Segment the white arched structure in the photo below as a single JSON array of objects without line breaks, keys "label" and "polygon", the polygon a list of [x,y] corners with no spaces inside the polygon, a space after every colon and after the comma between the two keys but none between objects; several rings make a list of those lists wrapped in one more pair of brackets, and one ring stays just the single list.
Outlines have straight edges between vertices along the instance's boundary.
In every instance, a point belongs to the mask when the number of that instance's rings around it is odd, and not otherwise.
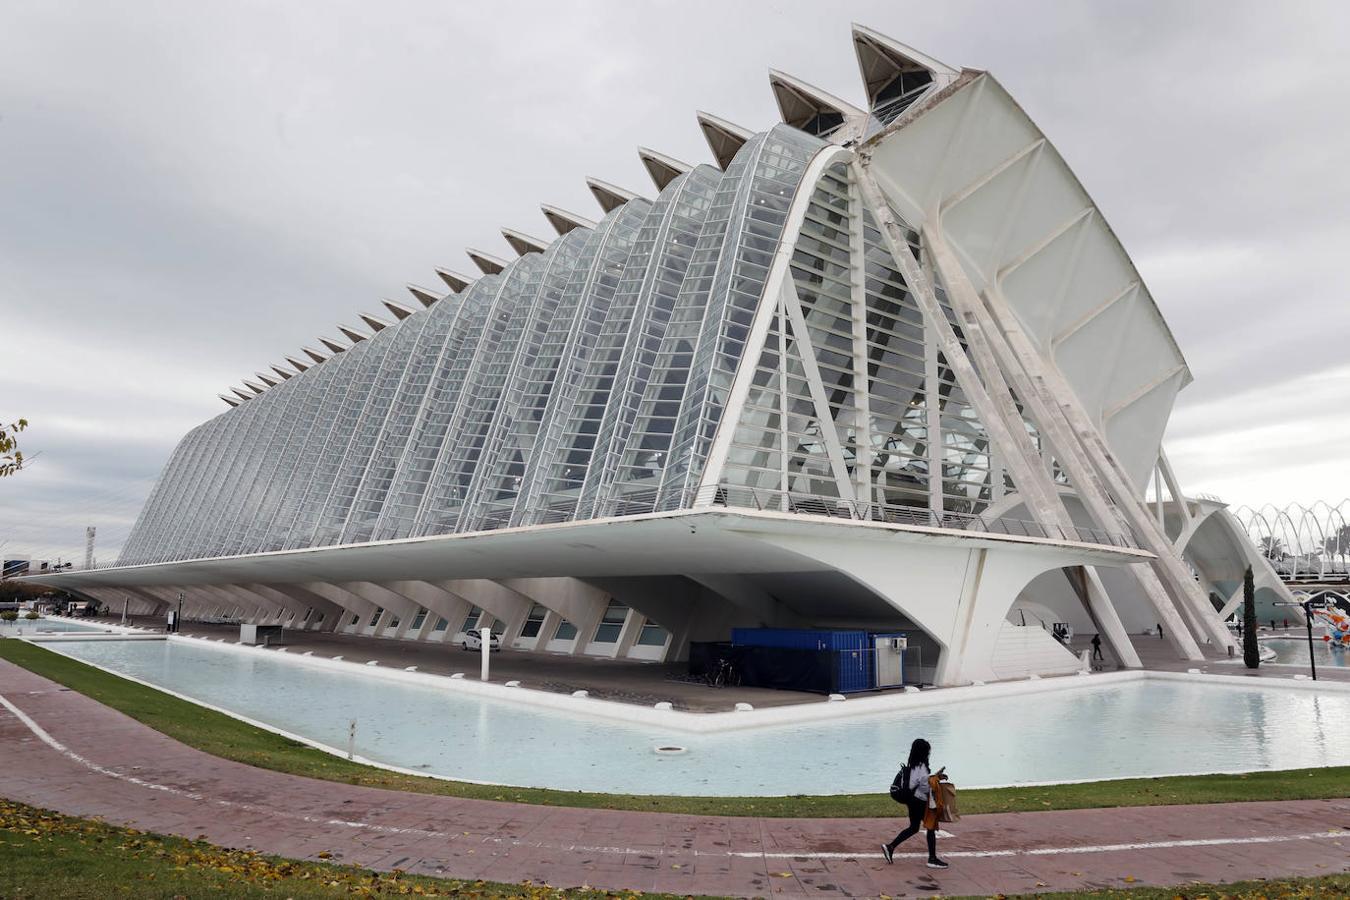
[{"label": "white arched structure", "polygon": [[[1232,639],[1209,595],[1227,597],[1230,568],[1254,552],[1220,509],[1185,499],[1160,450],[1172,402],[1192,376],[1153,297],[1094,202],[1051,142],[990,73],[953,68],[864,27],[852,31],[866,100],[859,105],[775,69],[769,79],[783,121],[758,133],[699,114],[716,165],[687,163],[644,148],[639,154],[659,193],[650,200],[595,178],[586,180],[604,215],[594,222],[545,206],[554,240],[503,230],[512,258],[470,249],[478,280],[438,269],[450,295],[411,288],[422,309],[386,303],[394,322],[367,315],[306,362],[234,393],[227,411],[190,432],[175,450],[113,569],[56,576],[76,588],[133,587],[155,597],[178,591],[202,614],[276,618],[358,635],[445,641],[489,618],[517,650],[677,660],[692,641],[724,637],[734,625],[779,623],[911,630],[941,684],[1072,669],[1068,653],[1010,615],[1020,598],[1100,633],[1124,666],[1140,665],[1130,634],[1159,623],[1182,660],[1224,653]],[[1178,523],[1144,496],[1153,469],[1164,470]]]}]

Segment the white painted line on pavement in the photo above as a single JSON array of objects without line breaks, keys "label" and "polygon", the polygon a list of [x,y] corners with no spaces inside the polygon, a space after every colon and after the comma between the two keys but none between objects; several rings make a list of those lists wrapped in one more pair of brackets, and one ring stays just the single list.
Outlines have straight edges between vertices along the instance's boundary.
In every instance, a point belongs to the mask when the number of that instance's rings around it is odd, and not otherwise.
[{"label": "white painted line on pavement", "polygon": [[[1325,831],[1286,835],[1199,839],[1181,839],[1166,841],[1071,846],[1065,847],[991,850],[944,851],[941,856],[956,858],[988,858],[1049,856],[1196,847],[1265,844],[1324,839],[1341,837],[1350,839],[1350,829]],[[727,852],[723,855],[741,858],[753,858],[762,857],[776,859],[809,858],[814,859],[852,859],[869,856],[881,857],[878,849],[862,853],[832,852],[759,852],[747,851]],[[926,853],[896,853],[895,858],[926,858]]]}]

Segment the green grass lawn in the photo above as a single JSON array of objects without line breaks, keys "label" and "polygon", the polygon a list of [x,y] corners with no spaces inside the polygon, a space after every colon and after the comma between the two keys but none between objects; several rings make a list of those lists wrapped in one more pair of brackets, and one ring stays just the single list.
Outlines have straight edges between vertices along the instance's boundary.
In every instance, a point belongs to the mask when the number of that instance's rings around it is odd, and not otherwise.
[{"label": "green grass lawn", "polygon": [[428,878],[319,862],[296,861],[106,825],[98,821],[68,817],[0,799],[0,896],[12,900],[51,898],[86,900],[219,897],[224,898],[309,898],[399,896],[508,898],[595,898],[635,896],[584,889],[558,889],[546,886]]},{"label": "green grass lawn", "polygon": [[[274,770],[321,779],[405,791],[547,805],[718,815],[786,817],[897,817],[898,808],[885,793],[848,795],[753,798],[643,796],[487,786],[395,773],[347,761],[156,690],[107,673],[34,644],[8,639],[0,641],[0,657],[80,692],[182,742],[216,756]],[[1147,778],[1069,785],[961,791],[961,809],[964,814],[1082,808],[1208,803],[1254,800],[1317,799],[1350,797],[1350,766],[1241,775]]]}]

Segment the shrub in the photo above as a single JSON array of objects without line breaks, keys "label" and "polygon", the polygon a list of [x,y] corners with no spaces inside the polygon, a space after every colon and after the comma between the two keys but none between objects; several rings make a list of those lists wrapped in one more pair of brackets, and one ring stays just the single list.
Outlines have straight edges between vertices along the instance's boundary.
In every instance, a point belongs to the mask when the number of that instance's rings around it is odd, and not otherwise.
[{"label": "shrub", "polygon": [[17,620],[18,616],[17,611],[11,610],[0,612],[0,620],[8,622],[13,622]]},{"label": "shrub", "polygon": [[29,611],[23,616],[27,620],[36,620],[42,617],[40,615],[37,611]]}]

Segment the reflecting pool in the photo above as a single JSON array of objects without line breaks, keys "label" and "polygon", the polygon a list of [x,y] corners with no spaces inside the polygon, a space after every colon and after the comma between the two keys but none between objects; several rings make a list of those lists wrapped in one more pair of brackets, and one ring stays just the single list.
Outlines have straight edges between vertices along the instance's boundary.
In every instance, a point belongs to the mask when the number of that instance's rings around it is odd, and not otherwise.
[{"label": "reflecting pool", "polygon": [[[1262,647],[1268,647],[1276,653],[1274,663],[1307,666],[1309,662],[1309,651],[1307,641],[1295,639],[1268,639],[1260,642]],[[1313,644],[1313,658],[1317,666],[1324,667],[1350,668],[1350,648],[1336,648],[1314,636]]]},{"label": "reflecting pool", "polygon": [[[357,720],[356,753],[372,760],[449,777],[568,790],[679,795],[756,795],[884,792],[915,736],[931,741],[936,765],[946,765],[955,784],[969,786],[1350,764],[1350,693],[1162,681],[1082,686],[1025,696],[960,702],[845,721],[774,727],[716,735],[690,735],[648,726],[585,719],[505,701],[466,696],[450,690],[316,667],[270,651],[240,651],[186,642],[55,642],[50,649],[121,672],[330,746],[346,748],[349,720]],[[655,748],[670,743],[689,749],[685,754],[657,754]]]},{"label": "reflecting pool", "polygon": [[0,621],[0,636],[10,637],[20,635],[30,635],[43,632],[78,632],[93,633],[111,630],[95,622],[85,622],[58,617],[44,617],[34,620],[26,620],[21,613],[19,618],[13,623]]}]

